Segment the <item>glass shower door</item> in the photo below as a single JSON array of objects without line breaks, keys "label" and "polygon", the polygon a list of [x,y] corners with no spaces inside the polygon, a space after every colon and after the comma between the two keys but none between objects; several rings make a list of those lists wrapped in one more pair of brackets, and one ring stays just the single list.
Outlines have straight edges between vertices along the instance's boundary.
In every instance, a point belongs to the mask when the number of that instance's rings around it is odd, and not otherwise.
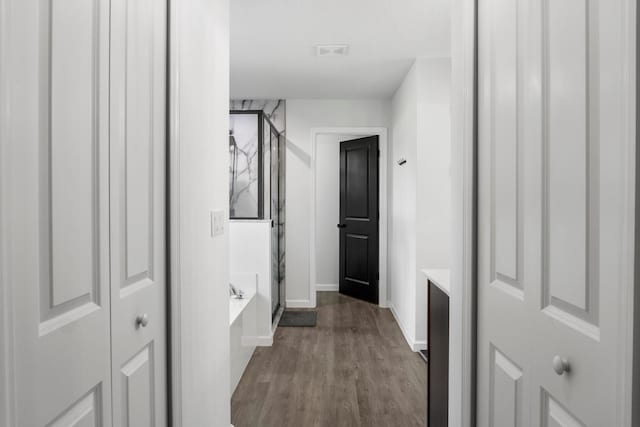
[{"label": "glass shower door", "polygon": [[229,190],[230,218],[237,220],[271,220],[271,302],[272,318],[276,316],[283,300],[284,223],[283,206],[284,186],[283,174],[284,160],[280,158],[284,153],[282,136],[263,111],[238,110],[230,113],[229,149],[230,161],[230,186]]},{"label": "glass shower door", "polygon": [[270,169],[270,198],[271,224],[271,268],[272,274],[271,285],[272,317],[275,317],[280,307],[280,293],[279,232],[279,223],[280,225],[279,213],[279,135],[275,129],[271,127],[270,144],[270,158],[271,162]]}]

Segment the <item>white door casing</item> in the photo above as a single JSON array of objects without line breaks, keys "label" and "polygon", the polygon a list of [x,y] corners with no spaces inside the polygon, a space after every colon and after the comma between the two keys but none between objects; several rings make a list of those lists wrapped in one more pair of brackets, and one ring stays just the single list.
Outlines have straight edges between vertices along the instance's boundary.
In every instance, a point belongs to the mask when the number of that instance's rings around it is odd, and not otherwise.
[{"label": "white door casing", "polygon": [[[628,0],[481,0],[479,4],[478,151],[478,346],[477,421],[480,426],[580,426],[629,425],[630,408],[631,295],[633,287],[633,196],[635,139],[633,118],[635,97],[634,74],[635,7]],[[570,371],[558,376],[551,363],[556,355],[568,360]]]},{"label": "white door casing", "polygon": [[309,303],[296,304],[296,301],[287,301],[287,307],[316,307],[317,276],[316,265],[316,172],[318,135],[324,134],[362,136],[378,135],[380,155],[379,162],[379,271],[379,307],[387,307],[387,195],[388,191],[387,184],[388,129],[378,127],[342,127],[330,128],[311,128],[311,165],[310,186],[311,190],[310,201],[310,252],[309,280],[310,298]]},{"label": "white door casing", "polygon": [[[131,60],[129,88],[125,89],[119,64],[124,64],[125,51],[112,44],[124,29],[121,2],[105,0],[66,0],[62,1],[2,0],[1,33],[2,142],[1,199],[2,251],[2,299],[2,379],[1,426],[104,426],[129,425],[166,425],[166,400],[164,290],[164,95],[166,4],[145,2],[146,9],[130,9],[127,31]],[[130,159],[147,163],[128,171],[128,185],[123,185],[125,146],[117,127],[126,116],[121,102],[127,89],[136,102],[129,115]],[[121,293],[121,260],[126,260],[134,271],[147,261],[152,283],[134,283]],[[126,322],[131,313],[148,312],[149,324],[143,331],[135,330],[135,322]],[[124,188],[134,199],[128,212],[122,205]],[[125,223],[133,230],[125,235],[122,227]],[[139,204],[145,197],[148,205]],[[128,247],[122,237],[128,236]]]},{"label": "white door casing", "polygon": [[111,0],[111,119],[110,123],[111,197],[111,285],[113,425],[128,426],[167,426],[166,328],[165,197],[165,186],[166,22],[167,4],[165,0]]}]

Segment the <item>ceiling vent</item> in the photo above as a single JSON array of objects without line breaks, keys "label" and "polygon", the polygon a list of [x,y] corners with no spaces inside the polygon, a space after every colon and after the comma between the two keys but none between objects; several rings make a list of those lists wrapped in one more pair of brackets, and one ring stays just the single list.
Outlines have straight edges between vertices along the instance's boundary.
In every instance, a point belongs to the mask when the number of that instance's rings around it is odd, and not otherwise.
[{"label": "ceiling vent", "polygon": [[316,56],[321,57],[333,57],[346,56],[348,53],[348,45],[344,44],[337,44],[333,45],[316,45]]}]

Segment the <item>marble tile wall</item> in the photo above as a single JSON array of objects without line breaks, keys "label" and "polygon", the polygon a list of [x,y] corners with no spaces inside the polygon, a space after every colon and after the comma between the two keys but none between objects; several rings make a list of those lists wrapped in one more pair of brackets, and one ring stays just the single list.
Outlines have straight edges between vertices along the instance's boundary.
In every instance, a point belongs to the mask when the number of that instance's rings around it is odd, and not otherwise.
[{"label": "marble tile wall", "polygon": [[[270,132],[265,126],[263,140],[265,144],[264,154],[265,162],[264,169],[265,173],[264,186],[265,203],[264,216],[275,220],[272,257],[272,269],[274,273],[274,283],[279,286],[274,287],[273,292],[277,292],[281,298],[281,305],[284,305],[285,273],[285,230],[286,208],[285,181],[286,159],[286,100],[248,100],[230,100],[230,110],[258,110],[263,111],[265,115],[273,124],[279,134],[279,138],[269,136]],[[247,158],[238,162],[236,167],[232,164],[230,170],[231,177],[237,176],[238,180],[235,189],[237,191],[249,185],[245,192],[234,200],[234,192],[230,192],[230,205],[232,214],[246,211],[248,203],[255,207],[250,212],[257,212],[258,200],[258,191],[257,134],[258,130],[256,122],[255,139],[253,143],[253,134],[245,141],[247,150],[239,156]],[[278,301],[273,297],[274,305],[272,309],[277,310]],[[240,126],[240,133],[244,135],[249,133],[242,131]],[[255,151],[255,163],[252,155]],[[252,182],[255,177],[257,183]]]},{"label": "marble tile wall", "polygon": [[285,125],[286,121],[285,117],[286,111],[286,100],[230,100],[230,110],[239,110],[243,111],[250,110],[258,110],[263,111],[268,118],[275,126],[280,133],[284,133],[286,129]]},{"label": "marble tile wall", "polygon": [[258,218],[259,182],[258,174],[259,170],[258,143],[258,114],[231,114],[229,135],[230,175],[230,218]]}]

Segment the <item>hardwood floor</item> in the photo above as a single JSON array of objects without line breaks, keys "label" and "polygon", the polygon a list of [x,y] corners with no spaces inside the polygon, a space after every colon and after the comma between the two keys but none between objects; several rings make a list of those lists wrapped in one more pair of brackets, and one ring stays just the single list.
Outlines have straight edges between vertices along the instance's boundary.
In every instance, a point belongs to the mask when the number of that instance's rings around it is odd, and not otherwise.
[{"label": "hardwood floor", "polygon": [[410,350],[389,310],[333,292],[319,292],[318,297],[318,325],[314,328],[277,328],[273,347],[257,348],[232,398],[232,422],[235,427],[308,426],[384,426],[401,427],[426,425],[426,412],[427,366],[420,356]]}]

